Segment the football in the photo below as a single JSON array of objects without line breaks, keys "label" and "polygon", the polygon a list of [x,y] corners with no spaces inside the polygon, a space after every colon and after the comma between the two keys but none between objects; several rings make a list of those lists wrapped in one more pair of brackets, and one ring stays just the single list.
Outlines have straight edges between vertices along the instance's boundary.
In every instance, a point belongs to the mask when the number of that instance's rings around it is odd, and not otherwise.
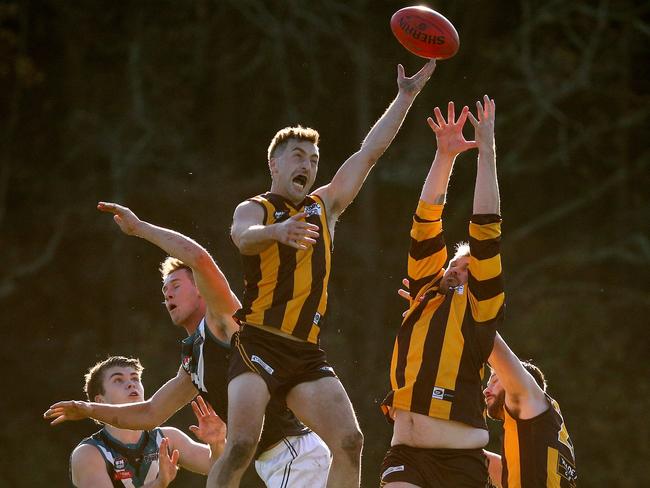
[{"label": "football", "polygon": [[390,23],[393,34],[404,47],[415,55],[425,58],[446,59],[455,55],[459,48],[459,36],[453,24],[441,14],[429,8],[420,6],[412,6],[398,10],[392,17]]}]

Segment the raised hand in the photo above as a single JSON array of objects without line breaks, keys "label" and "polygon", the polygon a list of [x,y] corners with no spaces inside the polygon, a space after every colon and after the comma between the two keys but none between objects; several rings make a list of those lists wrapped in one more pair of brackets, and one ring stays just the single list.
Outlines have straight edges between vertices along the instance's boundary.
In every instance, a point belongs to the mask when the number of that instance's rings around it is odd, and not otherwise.
[{"label": "raised hand", "polygon": [[410,77],[406,77],[403,65],[399,64],[397,68],[398,72],[397,83],[400,92],[409,95],[415,96],[420,92],[430,78],[434,71],[436,66],[436,59],[432,59],[426,63],[417,73]]},{"label": "raised hand", "polygon": [[470,122],[474,127],[477,146],[481,146],[485,145],[487,147],[494,146],[494,132],[495,110],[495,102],[486,95],[484,95],[482,105],[480,100],[476,102],[477,110],[477,118],[470,112],[468,115]]},{"label": "raised hand", "polygon": [[42,416],[47,420],[51,419],[51,425],[56,425],[68,421],[80,420],[90,418],[92,412],[92,408],[88,402],[80,401],[64,401],[53,404]]},{"label": "raised hand", "polygon": [[161,443],[159,449],[159,469],[158,476],[156,479],[156,485],[162,488],[167,487],[175,478],[177,474],[178,468],[179,451],[176,449],[173,450],[170,457],[169,450],[169,441],[166,437],[161,440]]},{"label": "raised hand", "polygon": [[300,212],[280,223],[275,224],[275,239],[281,243],[298,249],[303,250],[316,243],[316,239],[319,237],[318,226],[307,222],[303,220],[306,216],[305,212]]},{"label": "raised hand", "polygon": [[454,103],[450,101],[448,105],[447,121],[443,116],[438,106],[434,108],[435,121],[430,117],[426,120],[436,136],[438,149],[439,152],[448,154],[454,157],[459,154],[469,149],[477,147],[476,141],[467,141],[462,133],[463,127],[470,113],[468,107],[464,106],[458,119],[459,120],[455,120],[455,108]]},{"label": "raised hand", "polygon": [[189,428],[199,440],[212,446],[221,443],[225,442],[227,431],[226,425],[220,417],[216,413],[210,404],[208,403],[199,395],[195,400],[191,402],[192,409],[198,421],[198,425],[191,425]]},{"label": "raised hand", "polygon": [[127,207],[118,204],[107,202],[98,202],[97,209],[103,212],[114,214],[114,220],[123,232],[128,235],[136,235],[137,230],[142,221]]}]

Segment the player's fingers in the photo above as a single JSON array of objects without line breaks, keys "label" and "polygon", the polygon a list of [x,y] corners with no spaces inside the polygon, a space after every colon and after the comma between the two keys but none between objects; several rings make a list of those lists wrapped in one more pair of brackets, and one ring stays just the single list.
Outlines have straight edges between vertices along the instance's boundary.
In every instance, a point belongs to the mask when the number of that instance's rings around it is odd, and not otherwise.
[{"label": "player's fingers", "polygon": [[201,395],[198,395],[196,399],[202,412],[205,413],[208,411],[205,400],[203,398]]},{"label": "player's fingers", "polygon": [[406,288],[410,287],[410,282],[408,278],[404,278],[402,279],[402,283]]},{"label": "player's fingers", "polygon": [[439,107],[435,107],[434,110],[434,115],[438,124],[440,128],[444,127],[446,124]]},{"label": "player's fingers", "polygon": [[196,435],[197,434],[199,430],[198,426],[194,425],[190,425],[189,428],[190,431]]},{"label": "player's fingers", "polygon": [[201,409],[195,400],[191,402],[191,407],[195,415],[198,419],[201,419],[204,415],[203,411]]},{"label": "player's fingers", "polygon": [[439,131],[440,129],[440,128],[434,121],[431,117],[427,117],[427,122],[431,129],[435,132]]},{"label": "player's fingers", "polygon": [[468,112],[468,118],[470,122],[475,128],[478,126],[479,122],[474,116],[471,112]]},{"label": "player's fingers", "polygon": [[453,101],[448,102],[448,110],[447,123],[450,124],[454,124],[455,122],[455,107]]},{"label": "player's fingers", "polygon": [[410,299],[410,293],[406,290],[402,289],[398,289],[398,292],[397,292],[399,296],[405,299]]},{"label": "player's fingers", "polygon": [[176,466],[179,458],[179,451],[178,449],[174,449],[172,453],[171,459],[171,463],[175,466]]},{"label": "player's fingers", "polygon": [[402,64],[398,64],[397,67],[397,71],[398,79],[401,79],[405,77],[405,73],[404,68]]},{"label": "player's fingers", "polygon": [[457,124],[458,125],[462,127],[464,125],[466,121],[468,116],[469,110],[468,106],[464,106],[458,119]]},{"label": "player's fingers", "polygon": [[484,119],[484,109],[482,105],[480,100],[476,102],[477,112],[477,116],[479,121],[485,120]]},{"label": "player's fingers", "polygon": [[306,217],[306,213],[304,212],[300,212],[290,217],[290,220],[294,220],[295,221],[300,220]]}]

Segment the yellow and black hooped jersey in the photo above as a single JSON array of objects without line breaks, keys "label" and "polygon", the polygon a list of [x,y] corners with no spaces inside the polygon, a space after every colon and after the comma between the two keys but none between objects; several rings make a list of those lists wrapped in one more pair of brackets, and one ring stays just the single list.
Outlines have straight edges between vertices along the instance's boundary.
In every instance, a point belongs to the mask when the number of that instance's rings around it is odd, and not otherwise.
[{"label": "yellow and black hooped jersey", "polygon": [[516,419],[504,407],[504,431],[502,465],[502,487],[507,488],[575,488],[577,484],[577,474],[573,444],[570,438],[557,402],[547,395],[549,407],[545,412],[531,419]]},{"label": "yellow and black hooped jersey", "polygon": [[317,344],[327,305],[327,288],[330,271],[332,243],[327,221],[325,206],[321,198],[315,195],[308,195],[300,206],[296,207],[288,200],[279,195],[269,192],[249,199],[262,206],[265,212],[264,225],[269,225],[281,222],[300,212],[306,212],[306,221],[319,227],[319,236],[314,244],[305,250],[301,250],[276,242],[257,255],[241,255],[244,269],[245,287],[242,307],[235,316],[241,321],[251,325],[269,326],[308,342]]},{"label": "yellow and black hooped jersey", "polygon": [[385,413],[392,407],[446,420],[460,421],[473,427],[486,429],[484,400],[481,386],[485,363],[492,349],[497,325],[503,320],[504,296],[500,254],[500,217],[496,215],[474,215],[469,225],[470,259],[467,285],[461,286],[447,294],[438,293],[438,289],[444,270],[447,254],[442,225],[443,205],[435,205],[420,201],[413,220],[408,265],[411,298],[409,310],[404,318],[395,342],[390,371],[391,391],[382,406]]}]

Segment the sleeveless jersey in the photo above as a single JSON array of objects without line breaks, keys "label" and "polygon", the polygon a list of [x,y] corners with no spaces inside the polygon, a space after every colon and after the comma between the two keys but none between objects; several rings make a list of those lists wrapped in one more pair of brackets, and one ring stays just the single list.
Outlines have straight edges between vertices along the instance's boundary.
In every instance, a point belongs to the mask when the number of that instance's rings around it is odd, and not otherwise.
[{"label": "sleeveless jersey", "polygon": [[255,326],[269,326],[306,341],[317,344],[327,305],[327,288],[330,271],[332,244],[324,203],[317,195],[310,195],[297,207],[282,196],[268,192],[248,200],[259,204],[264,210],[264,226],[282,222],[301,211],[306,213],[306,221],[319,227],[319,236],[316,243],[305,250],[301,250],[276,242],[257,255],[241,255],[244,270],[245,286],[242,307],[235,315],[240,321]]},{"label": "sleeveless jersey", "polygon": [[[227,423],[228,401],[227,391],[228,383],[228,370],[231,351],[230,345],[225,343],[214,337],[207,326],[204,318],[193,334],[182,340],[182,368],[191,376],[192,382],[201,393],[205,395],[218,415]],[[272,398],[269,402],[265,415],[265,420],[258,448],[258,455],[287,436],[305,435],[311,431],[296,418],[290,410]]]},{"label": "sleeveless jersey", "polygon": [[484,366],[492,349],[497,325],[503,320],[504,294],[499,250],[501,217],[494,215],[474,215],[469,226],[470,257],[468,271],[468,283],[445,295],[438,292],[447,256],[441,221],[443,205],[435,205],[420,201],[413,220],[408,265],[411,298],[409,310],[404,318],[395,342],[391,364],[390,377],[392,390],[384,401],[382,407],[386,415],[392,407],[440,419],[459,421],[476,428],[487,429],[485,418],[485,405],[481,384],[484,374]]},{"label": "sleeveless jersey", "polygon": [[157,428],[150,431],[144,431],[139,442],[134,446],[124,444],[113,437],[104,428],[84,440],[78,445],[87,444],[95,446],[100,452],[105,461],[108,474],[114,487],[129,488],[140,487],[156,478],[158,474],[159,452],[160,443],[164,436],[161,430]]},{"label": "sleeveless jersey", "polygon": [[557,402],[547,395],[550,406],[545,412],[531,419],[515,419],[504,406],[504,431],[502,465],[502,487],[507,488],[576,488],[577,474],[573,444],[567,430]]}]

